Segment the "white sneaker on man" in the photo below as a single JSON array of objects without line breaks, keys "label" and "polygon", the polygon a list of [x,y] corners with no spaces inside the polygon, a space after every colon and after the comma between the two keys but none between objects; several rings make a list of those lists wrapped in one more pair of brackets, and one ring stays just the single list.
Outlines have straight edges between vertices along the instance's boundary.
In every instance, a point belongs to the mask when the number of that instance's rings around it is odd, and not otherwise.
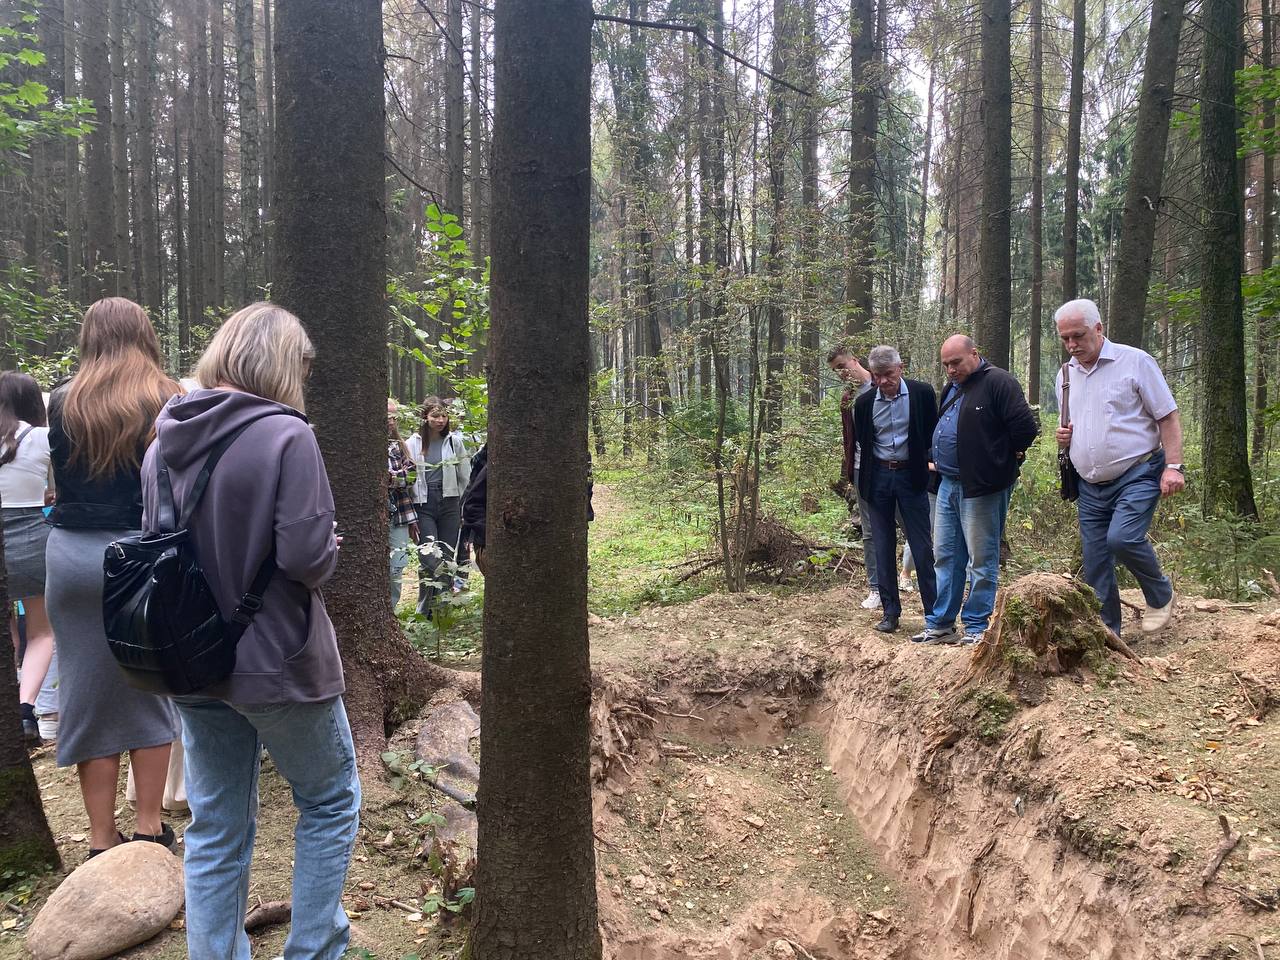
[{"label": "white sneaker on man", "polygon": [[910,575],[904,575],[900,577],[899,586],[900,592],[905,593],[913,592],[914,588],[914,584]]},{"label": "white sneaker on man", "polygon": [[869,610],[879,609],[881,606],[881,599],[878,590],[872,590],[868,595],[861,603],[862,609]]},{"label": "white sneaker on man", "polygon": [[1142,617],[1141,629],[1143,633],[1148,634],[1158,632],[1167,626],[1171,620],[1176,597],[1171,597],[1169,603],[1162,607],[1156,608],[1148,608]]}]

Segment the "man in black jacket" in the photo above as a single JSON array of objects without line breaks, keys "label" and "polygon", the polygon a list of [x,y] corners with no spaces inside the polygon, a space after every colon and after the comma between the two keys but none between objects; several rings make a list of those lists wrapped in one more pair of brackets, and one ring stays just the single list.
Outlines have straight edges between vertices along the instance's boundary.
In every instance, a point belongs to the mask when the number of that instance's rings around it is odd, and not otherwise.
[{"label": "man in black jacket", "polygon": [[[932,454],[939,481],[934,529],[937,601],[926,621],[926,630],[912,638],[916,643],[975,643],[983,636],[993,611],[997,587],[1000,543],[1012,489],[1017,480],[1023,455],[1039,433],[1039,422],[1027,403],[1022,388],[1012,375],[982,359],[972,339],[959,333],[947,339],[939,353],[950,382],[942,393],[938,421],[932,438]],[[960,614],[964,628],[963,637],[955,630],[956,617]]]},{"label": "man in black jacket", "polygon": [[855,435],[863,439],[859,489],[869,505],[883,616],[875,629],[887,633],[896,632],[901,612],[898,584],[895,577],[897,544],[894,512],[898,513],[916,564],[919,590],[926,616],[934,607],[936,595],[929,499],[929,448],[937,418],[936,394],[930,384],[902,377],[903,364],[896,348],[878,345],[870,352],[868,364],[876,389],[858,396],[854,405]]}]

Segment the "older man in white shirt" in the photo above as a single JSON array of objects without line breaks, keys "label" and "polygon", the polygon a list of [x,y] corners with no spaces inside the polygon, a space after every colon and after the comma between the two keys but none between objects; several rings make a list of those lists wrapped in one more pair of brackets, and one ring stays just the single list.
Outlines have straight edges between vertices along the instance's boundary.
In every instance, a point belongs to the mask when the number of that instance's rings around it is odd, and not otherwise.
[{"label": "older man in white shirt", "polygon": [[[1160,498],[1181,491],[1185,484],[1182,460],[1182,432],[1176,402],[1155,360],[1141,349],[1114,343],[1104,336],[1098,308],[1092,300],[1080,299],[1063,304],[1055,314],[1056,329],[1071,359],[1064,367],[1069,376],[1069,423],[1057,431],[1058,446],[1068,450],[1081,479],[1078,512],[1083,552],[1083,576],[1099,597],[1103,622],[1119,636],[1121,628],[1121,608],[1115,570],[1116,561],[1123,562],[1136,577],[1148,605],[1141,626],[1146,634],[1165,628],[1171,619],[1175,596],[1146,535]],[[1064,373],[1058,372],[1057,395],[1061,409]]]}]

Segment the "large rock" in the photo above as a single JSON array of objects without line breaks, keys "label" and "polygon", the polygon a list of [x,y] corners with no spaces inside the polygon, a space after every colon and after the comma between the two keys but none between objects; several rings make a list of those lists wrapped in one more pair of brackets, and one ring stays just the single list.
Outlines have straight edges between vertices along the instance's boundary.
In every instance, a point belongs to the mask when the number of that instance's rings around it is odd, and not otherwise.
[{"label": "large rock", "polygon": [[[421,729],[414,752],[418,758],[437,770],[437,781],[451,789],[455,795],[475,797],[478,786],[479,767],[470,753],[470,742],[479,736],[481,719],[464,699],[433,707],[421,717]],[[446,823],[436,831],[442,841],[461,843],[474,851],[477,844],[477,821],[474,813],[455,802],[447,802],[440,808]]]},{"label": "large rock", "polygon": [[101,960],[146,941],[167,927],[184,905],[184,886],[181,860],[163,846],[149,842],[132,842],[118,845],[80,866],[58,887],[33,922],[27,936],[27,945],[36,960]]}]

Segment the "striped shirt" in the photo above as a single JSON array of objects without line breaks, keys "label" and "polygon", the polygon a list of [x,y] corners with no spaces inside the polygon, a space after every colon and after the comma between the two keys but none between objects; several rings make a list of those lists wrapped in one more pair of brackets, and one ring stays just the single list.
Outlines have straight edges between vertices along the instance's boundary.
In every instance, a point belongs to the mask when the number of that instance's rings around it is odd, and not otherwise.
[{"label": "striped shirt", "polygon": [[[1070,450],[1071,459],[1082,479],[1092,483],[1103,483],[1116,479],[1141,459],[1158,450],[1161,445],[1158,422],[1177,410],[1177,404],[1154,358],[1140,349],[1104,339],[1099,358],[1091,369],[1085,370],[1075,357],[1069,361],[1070,386],[1069,407],[1070,419],[1074,427]],[[1055,387],[1060,409],[1062,400],[1062,373],[1060,369]]]}]

